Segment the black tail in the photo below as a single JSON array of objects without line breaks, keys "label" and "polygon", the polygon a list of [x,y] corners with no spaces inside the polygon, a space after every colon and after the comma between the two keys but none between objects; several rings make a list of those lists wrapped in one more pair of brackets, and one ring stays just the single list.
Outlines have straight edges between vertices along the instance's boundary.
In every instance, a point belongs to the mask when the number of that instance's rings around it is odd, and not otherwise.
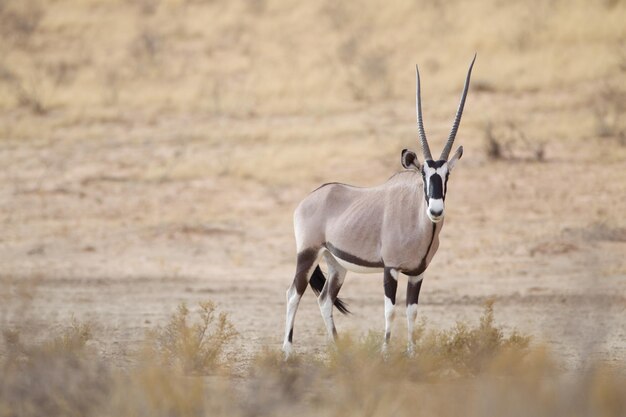
[{"label": "black tail", "polygon": [[[322,271],[318,265],[312,275],[309,283],[312,289],[316,295],[319,295],[323,288],[326,281],[326,279]],[[337,298],[334,303],[334,306],[343,314],[348,314],[350,313],[345,302],[339,298]]]}]

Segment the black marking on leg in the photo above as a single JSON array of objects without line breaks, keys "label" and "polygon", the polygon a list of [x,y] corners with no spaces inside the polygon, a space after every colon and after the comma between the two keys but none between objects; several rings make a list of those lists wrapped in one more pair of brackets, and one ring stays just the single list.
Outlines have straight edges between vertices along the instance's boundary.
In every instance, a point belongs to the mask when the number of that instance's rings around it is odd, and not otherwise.
[{"label": "black marking on leg", "polygon": [[[323,289],[326,282],[326,279],[320,267],[318,265],[314,271],[309,282],[310,285],[316,295],[319,295]],[[334,302],[334,306],[344,315],[350,314],[349,310],[346,303],[340,298],[336,298]]]},{"label": "black marking on leg", "polygon": [[326,242],[325,247],[336,257],[349,263],[360,266],[364,267],[375,268],[383,268],[384,264],[382,260],[376,261],[371,261],[360,258],[335,247],[330,242]]},{"label": "black marking on leg", "polygon": [[390,332],[386,332],[385,335],[385,342],[387,342],[387,344],[390,340]]},{"label": "black marking on leg", "polygon": [[397,280],[391,275],[391,268],[385,268],[384,273],[384,286],[385,296],[390,299],[393,305],[395,305],[396,301],[397,284]]},{"label": "black marking on leg", "polygon": [[418,303],[420,291],[423,280],[418,281],[420,282],[414,283],[408,282],[407,287],[406,305],[408,306],[412,304],[416,304]]},{"label": "black marking on leg", "polygon": [[289,343],[292,343],[293,335],[293,329],[292,327],[289,333],[288,338]]},{"label": "black marking on leg", "polygon": [[318,254],[318,250],[310,248],[298,253],[297,258],[296,275],[295,273],[294,283],[297,293],[301,296],[304,292],[306,288],[308,281],[308,273],[312,266],[317,259]]}]

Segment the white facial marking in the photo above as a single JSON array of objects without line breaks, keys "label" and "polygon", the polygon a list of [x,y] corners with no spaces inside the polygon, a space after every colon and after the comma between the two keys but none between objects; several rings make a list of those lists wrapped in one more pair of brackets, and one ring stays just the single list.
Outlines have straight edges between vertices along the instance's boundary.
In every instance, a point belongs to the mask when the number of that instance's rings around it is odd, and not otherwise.
[{"label": "white facial marking", "polygon": [[[430,189],[430,179],[432,175],[437,174],[439,175],[442,181],[442,192],[444,197],[447,191],[446,177],[449,171],[447,162],[444,165],[438,168],[434,168],[430,167],[426,164],[424,166],[424,171],[427,183],[426,184],[426,190]],[[444,204],[443,199],[433,199],[429,199],[427,214],[430,220],[434,223],[438,223],[443,217]],[[441,215],[436,217],[432,216],[431,212],[441,212]]]},{"label": "white facial marking", "polygon": [[[429,218],[433,223],[437,223],[441,221],[443,217],[444,204],[442,199],[430,199],[428,204],[429,208],[427,211],[427,214]],[[441,214],[436,217],[433,216],[432,212],[439,213]]]},{"label": "white facial marking", "polygon": [[429,210],[436,213],[437,212],[442,212],[444,208],[444,206],[443,199],[435,199],[431,198],[429,201]]},{"label": "white facial marking", "polygon": [[445,178],[448,172],[448,168],[446,164],[438,168],[432,168],[425,164],[424,167],[426,178],[428,178],[435,173],[440,175],[443,181]]}]

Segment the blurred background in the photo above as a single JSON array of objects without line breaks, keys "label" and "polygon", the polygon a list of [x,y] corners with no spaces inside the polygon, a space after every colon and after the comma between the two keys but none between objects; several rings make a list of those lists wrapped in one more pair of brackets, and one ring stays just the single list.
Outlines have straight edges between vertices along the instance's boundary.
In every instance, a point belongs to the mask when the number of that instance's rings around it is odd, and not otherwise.
[{"label": "blurred background", "polygon": [[[181,301],[212,298],[224,306],[247,341],[244,356],[264,344],[280,344],[285,290],[292,277],[295,256],[290,215],[300,199],[322,182],[337,181],[363,186],[379,185],[400,168],[400,150],[416,147],[414,64],[420,64],[425,125],[434,153],[439,152],[449,131],[472,54],[478,54],[465,113],[455,145],[464,145],[465,154],[451,182],[441,247],[429,271],[422,299],[424,315],[436,325],[478,315],[485,299],[496,298],[496,311],[506,324],[541,334],[572,361],[592,349],[618,361],[625,358],[626,220],[626,1],[536,0],[306,2],[261,0],[0,0],[0,273],[4,282],[3,320],[16,320],[19,288],[26,286],[38,295],[30,297],[32,322],[51,327],[73,314],[103,321],[109,336],[100,340],[102,350],[115,357],[117,342],[139,340],[145,327],[158,322]],[[355,315],[338,324],[363,330],[384,323],[381,280],[353,275],[342,292],[354,306]],[[296,343],[315,350],[324,347],[323,328],[314,298],[307,293],[297,322]]]}]

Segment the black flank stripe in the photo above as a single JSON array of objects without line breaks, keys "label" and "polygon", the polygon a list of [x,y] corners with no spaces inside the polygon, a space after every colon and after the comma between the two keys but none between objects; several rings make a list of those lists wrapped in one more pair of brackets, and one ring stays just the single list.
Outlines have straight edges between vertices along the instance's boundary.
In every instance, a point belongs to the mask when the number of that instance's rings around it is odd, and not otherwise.
[{"label": "black flank stripe", "polygon": [[343,260],[352,264],[364,267],[375,268],[380,268],[384,267],[384,263],[382,261],[371,261],[365,260],[335,247],[330,243],[326,241],[325,247],[335,256]]}]

